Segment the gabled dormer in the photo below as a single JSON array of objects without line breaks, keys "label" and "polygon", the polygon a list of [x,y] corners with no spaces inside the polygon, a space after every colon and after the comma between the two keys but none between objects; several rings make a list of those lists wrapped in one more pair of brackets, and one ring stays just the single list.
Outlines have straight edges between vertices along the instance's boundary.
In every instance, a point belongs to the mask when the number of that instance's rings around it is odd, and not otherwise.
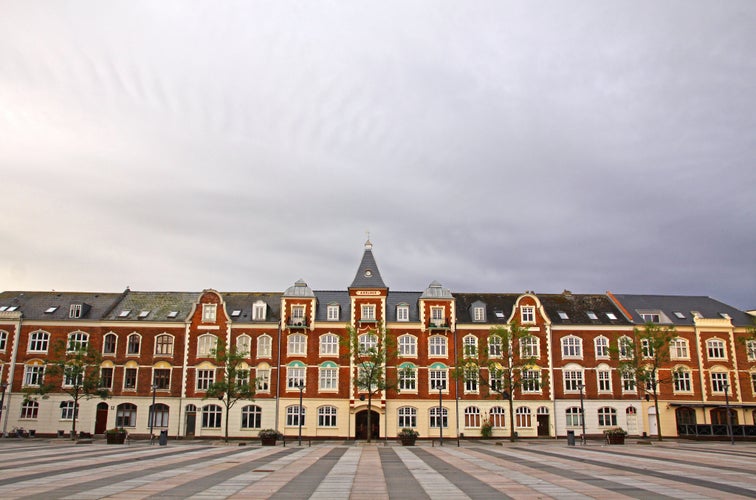
[{"label": "gabled dormer", "polygon": [[285,291],[282,297],[281,317],[283,327],[290,329],[305,329],[312,326],[314,322],[316,299],[313,291],[304,280],[300,279]]},{"label": "gabled dormer", "polygon": [[476,301],[471,304],[469,308],[469,312],[471,320],[475,323],[485,323],[487,319],[487,312],[486,303],[482,301]]},{"label": "gabled dormer", "polygon": [[454,298],[449,289],[445,288],[437,281],[433,281],[423,293],[419,300],[421,321],[425,329],[438,330],[452,330],[456,319],[454,307]]}]

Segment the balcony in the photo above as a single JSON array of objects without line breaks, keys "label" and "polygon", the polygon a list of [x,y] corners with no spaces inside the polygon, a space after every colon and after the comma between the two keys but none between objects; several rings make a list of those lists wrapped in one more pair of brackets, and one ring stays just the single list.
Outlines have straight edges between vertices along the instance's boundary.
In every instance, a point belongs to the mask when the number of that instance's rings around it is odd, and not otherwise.
[{"label": "balcony", "polygon": [[308,325],[306,320],[302,318],[290,318],[288,321],[287,326],[290,330],[301,329],[306,329]]}]

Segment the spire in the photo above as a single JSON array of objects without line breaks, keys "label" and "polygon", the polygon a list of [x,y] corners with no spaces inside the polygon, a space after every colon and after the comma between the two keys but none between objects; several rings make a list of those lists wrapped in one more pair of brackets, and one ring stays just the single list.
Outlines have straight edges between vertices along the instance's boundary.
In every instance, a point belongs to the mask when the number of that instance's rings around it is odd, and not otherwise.
[{"label": "spire", "polygon": [[363,256],[354,279],[349,288],[387,288],[382,279],[375,260],[372,253],[372,244],[368,238],[365,244]]}]

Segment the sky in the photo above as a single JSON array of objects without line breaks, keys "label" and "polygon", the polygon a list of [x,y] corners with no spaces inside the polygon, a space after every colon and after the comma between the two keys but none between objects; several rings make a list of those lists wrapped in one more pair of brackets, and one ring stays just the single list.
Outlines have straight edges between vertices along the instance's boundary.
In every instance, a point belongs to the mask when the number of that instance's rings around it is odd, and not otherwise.
[{"label": "sky", "polygon": [[3,209],[0,243],[0,290],[122,291],[127,285],[133,290],[283,291],[301,277],[315,290],[345,290],[352,281],[369,235],[382,277],[391,290],[422,291],[435,279],[454,292],[636,293],[710,296],[742,309],[756,309],[756,56],[756,1],[430,1],[82,1],[0,0],[0,193]]}]

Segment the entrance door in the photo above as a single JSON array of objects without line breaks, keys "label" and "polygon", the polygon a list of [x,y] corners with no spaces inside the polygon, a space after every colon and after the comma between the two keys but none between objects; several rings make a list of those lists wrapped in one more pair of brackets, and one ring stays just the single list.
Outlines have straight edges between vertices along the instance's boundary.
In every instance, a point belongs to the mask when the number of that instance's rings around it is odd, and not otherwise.
[{"label": "entrance door", "polygon": [[537,436],[549,436],[549,415],[545,414],[538,414],[537,417],[538,426],[537,431]]},{"label": "entrance door", "polygon": [[[360,440],[367,439],[368,435],[368,410],[358,412],[355,416],[355,439]],[[380,435],[380,417],[378,413],[372,410],[370,418],[370,423],[372,439],[378,439]]]},{"label": "entrance door", "polygon": [[97,434],[104,434],[107,428],[108,410],[108,403],[102,402],[97,405],[96,412],[95,428],[94,433]]},{"label": "entrance door", "polygon": [[648,420],[649,436],[658,436],[658,430],[656,416],[655,408],[651,407],[648,411]]},{"label": "entrance door", "polygon": [[187,405],[186,412],[186,420],[185,437],[193,437],[195,433],[196,413],[196,407],[193,405]]}]

